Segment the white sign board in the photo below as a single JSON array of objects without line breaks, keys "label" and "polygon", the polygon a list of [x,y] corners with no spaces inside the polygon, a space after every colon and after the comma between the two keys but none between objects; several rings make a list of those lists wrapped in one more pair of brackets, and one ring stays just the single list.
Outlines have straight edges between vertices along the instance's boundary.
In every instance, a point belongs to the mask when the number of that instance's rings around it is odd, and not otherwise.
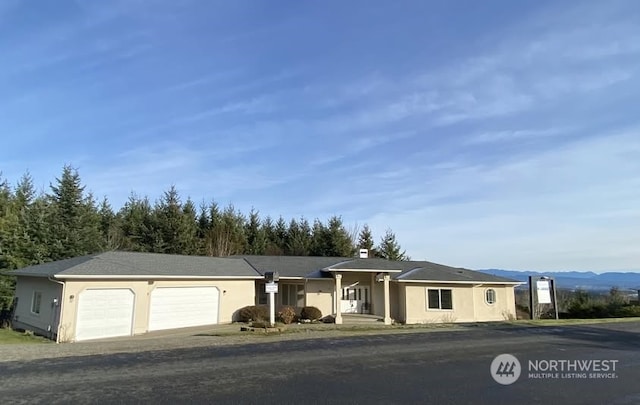
[{"label": "white sign board", "polygon": [[265,286],[265,292],[268,293],[278,293],[278,284],[274,282],[270,282],[272,283],[266,283]]},{"label": "white sign board", "polygon": [[538,303],[541,304],[550,304],[552,303],[550,291],[550,284],[549,280],[539,280],[536,282]]}]

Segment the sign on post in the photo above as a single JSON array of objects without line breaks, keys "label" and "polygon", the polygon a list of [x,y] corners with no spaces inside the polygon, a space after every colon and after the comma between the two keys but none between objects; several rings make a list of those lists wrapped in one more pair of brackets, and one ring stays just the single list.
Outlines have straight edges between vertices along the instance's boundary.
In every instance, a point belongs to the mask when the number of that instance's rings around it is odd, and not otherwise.
[{"label": "sign on post", "polygon": [[552,302],[550,290],[550,284],[549,280],[539,280],[536,282],[537,296],[538,300],[537,300],[539,304],[551,304]]},{"label": "sign on post", "polygon": [[265,292],[268,293],[278,293],[278,284],[274,282],[269,282],[265,284]]},{"label": "sign on post", "polygon": [[274,271],[272,272],[264,272],[265,284],[265,291],[269,296],[269,304],[270,324],[272,328],[275,324],[275,296],[278,292],[278,289],[279,273]]}]

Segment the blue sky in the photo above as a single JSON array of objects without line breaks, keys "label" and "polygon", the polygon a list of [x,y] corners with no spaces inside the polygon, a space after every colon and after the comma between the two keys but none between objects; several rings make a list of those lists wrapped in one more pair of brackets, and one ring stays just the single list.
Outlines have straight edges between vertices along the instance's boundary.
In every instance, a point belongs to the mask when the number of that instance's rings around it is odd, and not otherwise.
[{"label": "blue sky", "polygon": [[77,167],[86,186],[99,198],[106,195],[118,209],[132,191],[154,200],[173,184],[184,198],[232,203],[246,213],[254,205],[263,215],[325,219],[336,213],[350,226],[368,223],[379,238],[389,226],[412,258],[468,267],[552,270],[640,270],[640,5],[635,1],[580,2],[372,1],[19,1],[0,1],[0,171],[14,183],[27,169],[44,190],[67,163]]}]

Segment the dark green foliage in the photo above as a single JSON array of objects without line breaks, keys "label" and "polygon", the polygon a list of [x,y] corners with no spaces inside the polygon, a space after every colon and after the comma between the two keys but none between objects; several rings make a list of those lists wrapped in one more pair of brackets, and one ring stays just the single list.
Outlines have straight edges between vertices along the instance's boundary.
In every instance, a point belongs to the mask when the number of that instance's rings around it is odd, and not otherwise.
[{"label": "dark green foliage", "polygon": [[568,318],[581,318],[585,319],[596,318],[626,317],[633,316],[640,316],[640,306],[629,304],[628,299],[615,287],[610,290],[609,295],[605,297],[596,295],[585,291],[579,290],[575,292],[569,302],[567,313]]},{"label": "dark green foliage", "polygon": [[121,219],[121,230],[123,237],[121,248],[122,250],[142,252],[152,252],[155,244],[155,226],[151,207],[148,198],[141,199],[133,193],[120,211],[117,216]]},{"label": "dark green foliage", "polygon": [[309,255],[312,242],[311,230],[308,221],[302,217],[299,222],[294,219],[291,220],[287,231],[286,244],[286,254],[294,256],[307,256]]},{"label": "dark green foliage", "polygon": [[93,197],[89,192],[86,196],[77,170],[68,165],[63,168],[62,176],[50,187],[52,192],[48,197],[51,203],[51,213],[49,220],[51,235],[50,241],[51,245],[50,255],[52,260],[57,260],[84,255],[101,251],[103,247],[100,229],[100,217]]},{"label": "dark green foliage", "polygon": [[245,233],[247,241],[247,248],[246,253],[253,255],[261,255],[265,252],[267,244],[267,237],[264,229],[261,225],[258,211],[252,208],[250,212],[248,220],[245,226]]},{"label": "dark green foliage", "polygon": [[[140,197],[133,193],[121,208],[115,212],[106,196],[98,204],[91,192],[87,192],[76,169],[66,164],[62,170],[62,174],[51,184],[49,193],[36,192],[31,176],[27,173],[16,184],[14,189],[0,174],[0,270],[11,270],[42,263],[110,250],[118,250],[192,255],[227,256],[235,254],[317,256],[335,256],[352,257],[357,249],[352,236],[346,229],[340,216],[333,216],[326,223],[317,218],[312,225],[304,218],[287,220],[281,216],[275,222],[268,216],[261,220],[257,210],[252,209],[247,218],[230,204],[222,210],[216,203],[202,204],[198,211],[190,198],[183,202],[176,187],[170,187],[154,205],[150,203],[148,197]],[[0,280],[0,307],[9,305],[13,296],[14,278],[2,276]],[[371,231],[365,225],[358,247],[367,247],[373,251]],[[401,252],[394,238],[395,248]]]},{"label": "dark green foliage", "polygon": [[377,251],[374,246],[373,234],[372,234],[371,230],[367,224],[365,224],[360,232],[358,236],[357,249],[368,249],[368,256],[372,258],[379,256]]},{"label": "dark green foliage", "polygon": [[269,310],[267,306],[263,305],[257,305],[255,306],[247,306],[240,309],[238,313],[238,321],[247,323],[254,321],[269,321]]},{"label": "dark green foliage", "polygon": [[339,257],[349,257],[354,255],[355,249],[353,242],[343,223],[342,218],[338,216],[334,216],[329,219],[326,229],[326,246],[327,250],[325,253],[326,256]]},{"label": "dark green foliage", "polygon": [[381,239],[380,244],[377,249],[377,255],[382,258],[389,260],[398,261],[411,260],[401,248],[397,240],[395,235],[389,228]]},{"label": "dark green foliage", "polygon": [[15,289],[15,277],[0,274],[0,311],[4,309],[9,309],[11,305],[13,298],[13,293]]},{"label": "dark green foliage", "polygon": [[640,305],[627,305],[617,309],[614,314],[615,317],[640,317]]},{"label": "dark green foliage", "polygon": [[316,307],[310,306],[306,306],[308,307],[303,307],[301,311],[300,318],[303,319],[311,320],[313,321],[322,318],[322,312]]},{"label": "dark green foliage", "polygon": [[155,229],[155,235],[153,248],[153,252],[175,254],[192,254],[196,253],[197,222],[195,206],[190,199],[183,205],[177,190],[173,185],[169,190],[164,193],[163,197],[155,206],[153,210],[153,222]]}]

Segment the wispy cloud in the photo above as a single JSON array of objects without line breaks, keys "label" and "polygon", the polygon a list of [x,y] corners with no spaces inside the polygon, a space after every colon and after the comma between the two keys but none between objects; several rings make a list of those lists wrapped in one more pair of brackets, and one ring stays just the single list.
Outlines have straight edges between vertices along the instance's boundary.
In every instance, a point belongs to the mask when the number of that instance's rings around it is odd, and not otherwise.
[{"label": "wispy cloud", "polygon": [[0,74],[0,133],[9,134],[0,153],[6,175],[29,168],[36,178],[53,179],[63,163],[80,164],[83,178],[96,195],[108,194],[117,207],[132,190],[155,199],[171,184],[194,198],[228,200],[240,207],[254,205],[266,214],[312,217],[341,213],[347,221],[370,224],[381,232],[391,227],[412,256],[472,267],[630,267],[639,214],[629,201],[638,201],[638,120],[634,110],[640,90],[640,50],[639,7],[633,2],[519,4],[455,30],[449,26],[458,16],[443,7],[431,27],[415,16],[424,11],[412,3],[366,14],[346,3],[331,12],[331,31],[323,14],[307,3],[287,8],[234,3],[141,1],[83,2],[60,2],[55,16],[33,14],[34,22],[10,19],[21,7],[0,6],[0,22],[17,21],[0,38],[4,66]]},{"label": "wispy cloud", "polygon": [[508,130],[485,132],[468,136],[465,143],[469,145],[480,144],[504,142],[509,142],[541,139],[560,136],[565,136],[575,131],[571,128],[549,128],[545,129]]}]

